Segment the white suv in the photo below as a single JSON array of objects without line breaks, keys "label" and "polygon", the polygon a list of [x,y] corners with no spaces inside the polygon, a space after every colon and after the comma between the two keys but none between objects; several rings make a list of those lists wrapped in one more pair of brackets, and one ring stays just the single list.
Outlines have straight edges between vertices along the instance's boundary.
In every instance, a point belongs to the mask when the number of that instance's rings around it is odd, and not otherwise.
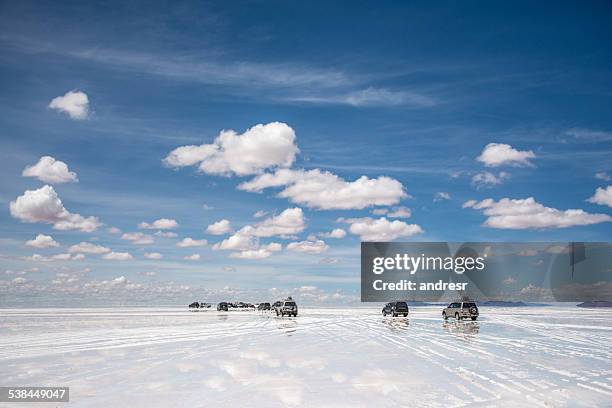
[{"label": "white suv", "polygon": [[274,308],[277,316],[285,316],[285,315],[297,317],[298,312],[298,308],[296,302],[290,297],[282,301],[276,303]]},{"label": "white suv", "polygon": [[445,320],[449,318],[449,317],[453,317],[458,320],[469,318],[474,321],[478,319],[479,313],[478,307],[475,302],[471,301],[459,301],[451,303],[442,311],[442,315]]}]

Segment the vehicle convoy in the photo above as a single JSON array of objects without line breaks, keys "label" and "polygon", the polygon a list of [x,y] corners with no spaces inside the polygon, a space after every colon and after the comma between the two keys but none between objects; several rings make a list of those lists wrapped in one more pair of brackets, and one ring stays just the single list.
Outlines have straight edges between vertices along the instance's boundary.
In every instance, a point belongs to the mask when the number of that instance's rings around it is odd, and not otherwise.
[{"label": "vehicle convoy", "polygon": [[205,308],[210,308],[211,306],[211,304],[210,303],[202,302],[197,302],[197,301],[190,304],[189,303],[189,308],[191,309],[196,308],[194,309]]},{"label": "vehicle convoy", "polygon": [[478,307],[474,301],[469,301],[464,300],[450,303],[447,307],[442,310],[442,315],[445,320],[449,318],[449,317],[453,317],[458,320],[466,319],[471,318],[472,322],[478,319],[479,313]]},{"label": "vehicle convoy", "polygon": [[409,308],[406,302],[402,301],[398,301],[394,302],[390,302],[385,305],[382,310],[382,315],[385,316],[390,315],[394,317],[401,315],[407,317],[409,313]]},{"label": "vehicle convoy", "polygon": [[287,315],[296,317],[298,314],[298,308],[296,303],[290,296],[286,299],[281,301],[275,302],[274,307],[277,316],[283,316]]}]

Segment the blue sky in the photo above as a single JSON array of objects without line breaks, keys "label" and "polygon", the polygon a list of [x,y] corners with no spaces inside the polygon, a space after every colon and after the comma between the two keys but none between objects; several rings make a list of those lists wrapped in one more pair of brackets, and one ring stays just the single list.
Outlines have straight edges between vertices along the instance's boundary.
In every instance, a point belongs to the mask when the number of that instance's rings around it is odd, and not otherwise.
[{"label": "blue sky", "polygon": [[[3,175],[0,187],[1,292],[5,299],[80,299],[98,296],[151,299],[161,292],[178,301],[210,291],[210,296],[230,296],[232,290],[270,290],[310,293],[313,300],[348,299],[358,294],[360,238],[391,237],[396,240],[485,241],[609,241],[612,235],[611,212],[612,142],[611,7],[608,2],[493,5],[482,3],[354,3],[222,2],[142,3],[130,2],[52,5],[4,2],[1,6],[0,63],[0,169]],[[234,130],[248,144],[250,127],[277,122],[283,124],[282,135],[295,135],[282,160],[239,174],[231,168],[220,175],[202,171],[196,166],[170,166],[162,162],[176,147],[212,145],[222,130]],[[33,222],[30,215],[13,215],[8,207],[27,190],[36,191],[49,184],[70,213],[96,217],[101,225],[94,231],[58,230],[50,220]],[[311,171],[329,172],[341,179],[350,192],[343,209],[334,208],[322,190],[314,194],[319,204],[306,201],[302,184],[290,184],[251,193],[237,187],[262,174],[274,175],[280,167],[302,182]],[[294,233],[258,237],[263,259],[230,258],[241,251],[215,250],[213,245],[292,208],[301,208],[303,225]],[[51,183],[21,173],[47,155],[66,164],[79,182]],[[118,262],[102,258],[107,253],[87,254],[80,260],[48,260],[81,242],[90,242],[116,253],[129,253],[133,259]],[[71,92],[87,95],[86,111],[79,117],[71,116],[68,96],[54,109],[50,102]],[[175,237],[154,236],[156,229],[140,229],[138,224],[164,218],[176,220]],[[377,205],[379,176],[400,184],[403,194],[391,194],[384,205]],[[220,236],[207,233],[205,227],[224,218],[231,223],[231,231]],[[39,234],[51,236],[60,246],[40,248],[25,244]],[[137,232],[153,236],[153,244],[137,245],[121,236]],[[182,248],[175,245],[185,237],[208,241],[207,246]],[[374,182],[370,188],[349,184],[363,176]],[[347,233],[342,239],[322,236],[339,227]],[[283,250],[267,252],[262,248],[272,242],[281,244]],[[145,259],[144,253],[162,253],[162,260]],[[197,253],[200,260],[183,259]],[[257,210],[267,214],[254,219]]]}]

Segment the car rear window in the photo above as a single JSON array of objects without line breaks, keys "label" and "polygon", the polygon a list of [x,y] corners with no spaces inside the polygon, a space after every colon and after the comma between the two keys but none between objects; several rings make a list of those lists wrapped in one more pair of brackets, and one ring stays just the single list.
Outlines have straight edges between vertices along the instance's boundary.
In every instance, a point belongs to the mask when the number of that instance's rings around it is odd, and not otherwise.
[{"label": "car rear window", "polygon": [[294,302],[285,302],[285,306],[296,306],[296,303]]},{"label": "car rear window", "polygon": [[408,307],[406,303],[407,302],[397,302],[395,307],[406,308]]},{"label": "car rear window", "polygon": [[476,304],[474,303],[464,303],[464,308],[469,308],[476,307]]}]

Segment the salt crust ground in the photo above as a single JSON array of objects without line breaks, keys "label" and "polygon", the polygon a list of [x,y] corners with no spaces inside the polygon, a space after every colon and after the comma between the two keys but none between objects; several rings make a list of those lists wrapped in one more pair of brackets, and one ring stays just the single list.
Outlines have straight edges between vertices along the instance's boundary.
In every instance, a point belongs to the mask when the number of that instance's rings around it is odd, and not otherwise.
[{"label": "salt crust ground", "polygon": [[[376,308],[342,309],[302,308],[298,318],[282,318],[259,312],[190,312],[181,308],[35,309],[0,309],[0,385],[58,385],[70,387],[70,407],[267,407],[459,407],[463,406],[570,407],[612,406],[612,311],[563,307],[511,308],[481,308],[482,318],[477,322],[444,322],[437,307],[414,307],[409,318],[383,318]],[[50,404],[35,404],[29,406],[42,407]]]}]

